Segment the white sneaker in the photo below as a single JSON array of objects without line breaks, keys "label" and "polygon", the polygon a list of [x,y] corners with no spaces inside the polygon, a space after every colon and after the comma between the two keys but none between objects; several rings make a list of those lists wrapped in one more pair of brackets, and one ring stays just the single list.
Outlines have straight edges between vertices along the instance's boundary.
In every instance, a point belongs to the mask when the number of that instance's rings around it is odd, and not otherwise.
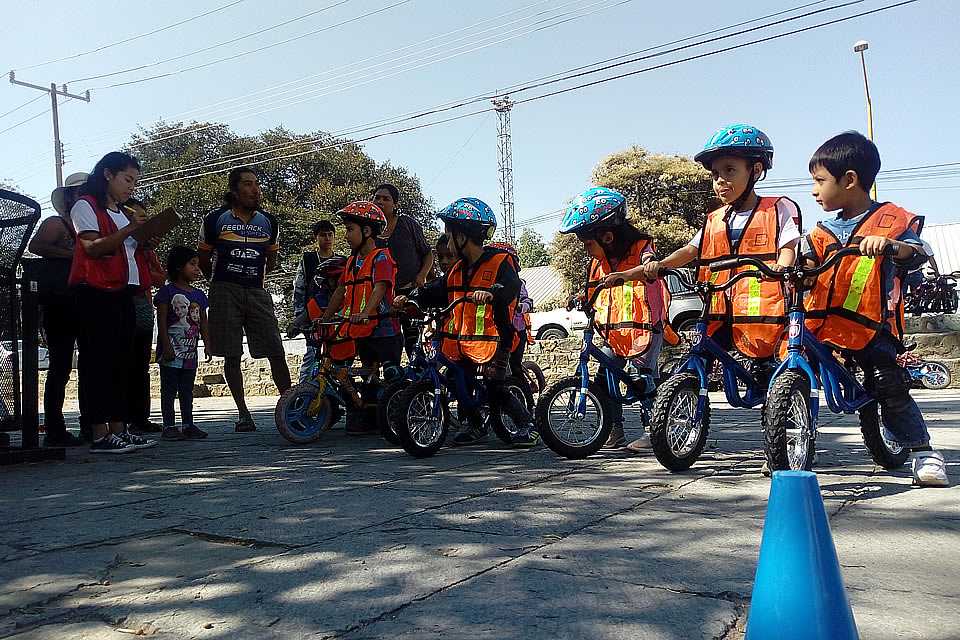
[{"label": "white sneaker", "polygon": [[923,451],[914,453],[912,463],[913,484],[921,486],[948,487],[950,483],[946,471],[946,464],[943,455],[938,451]]},{"label": "white sneaker", "polygon": [[643,435],[627,444],[625,448],[634,453],[645,453],[651,449],[650,437],[646,432]]}]

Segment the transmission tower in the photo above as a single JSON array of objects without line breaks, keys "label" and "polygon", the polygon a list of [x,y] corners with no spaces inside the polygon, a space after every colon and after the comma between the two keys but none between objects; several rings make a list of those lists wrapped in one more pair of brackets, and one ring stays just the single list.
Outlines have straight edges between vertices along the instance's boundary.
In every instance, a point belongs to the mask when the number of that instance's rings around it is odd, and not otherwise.
[{"label": "transmission tower", "polygon": [[501,206],[504,222],[504,240],[512,244],[515,242],[515,230],[513,184],[512,152],[510,112],[514,103],[506,95],[501,98],[493,100],[493,104],[498,114],[498,159],[501,189]]}]

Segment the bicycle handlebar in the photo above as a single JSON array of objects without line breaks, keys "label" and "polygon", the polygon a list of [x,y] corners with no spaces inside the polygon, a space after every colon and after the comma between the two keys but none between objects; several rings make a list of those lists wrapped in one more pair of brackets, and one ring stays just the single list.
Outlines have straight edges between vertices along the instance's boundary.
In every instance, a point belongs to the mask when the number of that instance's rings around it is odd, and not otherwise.
[{"label": "bicycle handlebar", "polygon": [[[809,268],[798,265],[786,267],[781,271],[773,269],[765,263],[753,257],[744,256],[713,262],[708,265],[711,271],[716,271],[735,268],[743,266],[749,266],[755,268],[764,275],[772,279],[784,281],[789,280],[801,280],[808,277],[818,275],[833,267],[842,259],[849,256],[858,256],[862,255],[859,248],[843,248],[829,257],[825,262],[818,266]],[[885,248],[882,255],[891,256],[896,254],[896,249],[892,245]]]}]

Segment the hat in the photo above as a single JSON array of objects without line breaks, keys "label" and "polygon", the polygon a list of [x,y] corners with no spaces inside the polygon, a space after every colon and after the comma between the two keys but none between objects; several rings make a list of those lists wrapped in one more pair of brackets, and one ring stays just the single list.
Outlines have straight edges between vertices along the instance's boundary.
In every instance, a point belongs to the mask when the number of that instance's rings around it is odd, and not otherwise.
[{"label": "hat", "polygon": [[76,172],[67,177],[62,187],[58,187],[51,192],[51,202],[55,210],[62,215],[67,214],[65,202],[65,190],[69,188],[73,188],[81,186],[88,180],[88,174],[84,172]]}]

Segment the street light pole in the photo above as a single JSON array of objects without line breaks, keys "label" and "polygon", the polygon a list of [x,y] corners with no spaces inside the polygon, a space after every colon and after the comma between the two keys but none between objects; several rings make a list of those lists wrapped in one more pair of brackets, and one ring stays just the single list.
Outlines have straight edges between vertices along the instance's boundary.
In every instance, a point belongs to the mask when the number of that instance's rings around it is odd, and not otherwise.
[{"label": "street light pole", "polygon": [[67,92],[67,85],[62,85],[61,89],[57,89],[56,84],[51,83],[49,88],[17,80],[14,71],[9,71],[9,80],[13,84],[46,92],[50,95],[53,124],[55,155],[55,168],[58,188],[63,186],[63,167],[62,146],[59,135],[58,96],[63,96],[90,103],[90,93],[88,89],[83,96]]},{"label": "street light pole", "polygon": [[[868,136],[871,141],[874,141],[874,134],[872,104],[869,87],[864,53],[869,47],[869,42],[862,40],[854,44],[854,52],[860,54],[865,91],[867,111],[867,120]],[[876,179],[871,189],[871,196],[874,201],[878,200]]]}]

